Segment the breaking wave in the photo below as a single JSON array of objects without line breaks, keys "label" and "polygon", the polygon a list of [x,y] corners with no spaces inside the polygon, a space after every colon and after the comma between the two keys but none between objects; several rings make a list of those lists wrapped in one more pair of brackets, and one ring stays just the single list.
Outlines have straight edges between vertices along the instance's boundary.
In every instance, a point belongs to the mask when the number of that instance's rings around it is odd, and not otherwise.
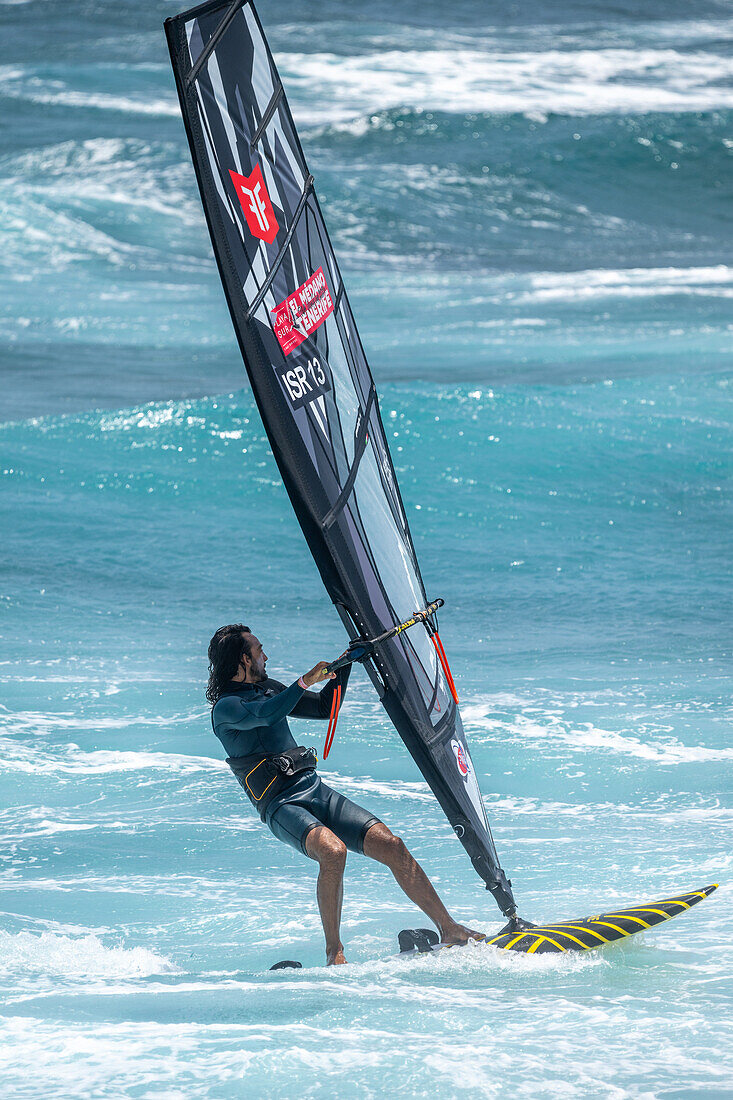
[{"label": "breaking wave", "polygon": [[12,934],[0,929],[0,975],[5,976],[36,972],[52,977],[74,979],[136,977],[174,972],[176,968],[169,960],[144,947],[106,946],[96,934],[70,936],[49,932],[40,933],[22,932]]}]

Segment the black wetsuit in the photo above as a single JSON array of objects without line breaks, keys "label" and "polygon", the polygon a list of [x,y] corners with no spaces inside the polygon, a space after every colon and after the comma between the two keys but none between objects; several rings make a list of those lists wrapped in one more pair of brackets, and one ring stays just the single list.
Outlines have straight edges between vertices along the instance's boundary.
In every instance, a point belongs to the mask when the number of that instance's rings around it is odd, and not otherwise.
[{"label": "black wetsuit", "polygon": [[[231,682],[213,707],[212,720],[214,731],[230,757],[245,757],[256,753],[275,754],[297,747],[288,723],[288,717],[325,720],[329,718],[335,689],[340,683],[343,697],[351,668],[347,665],[318,693],[305,690],[296,682],[288,687],[270,678],[257,683]],[[336,834],[349,849],[362,853],[365,832],[380,819],[324,784],[313,769],[298,774],[267,806],[265,820],[276,837],[305,853],[306,836],[314,828],[323,823]]]}]

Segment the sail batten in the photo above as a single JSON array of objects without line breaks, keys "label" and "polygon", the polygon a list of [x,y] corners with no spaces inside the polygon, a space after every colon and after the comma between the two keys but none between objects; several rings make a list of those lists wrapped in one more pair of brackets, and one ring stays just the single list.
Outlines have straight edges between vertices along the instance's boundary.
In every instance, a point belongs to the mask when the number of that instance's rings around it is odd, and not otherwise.
[{"label": "sail batten", "polygon": [[239,10],[247,0],[230,0],[228,7],[221,19],[220,23],[214,32],[209,41],[197,58],[186,78],[187,85],[190,86],[196,79],[201,69],[206,62],[220,40],[223,36],[232,20]]},{"label": "sail batten", "polygon": [[262,134],[266,129],[283,94],[284,90],[281,83],[279,84],[272,96],[270,102],[250,143],[250,149],[254,152]]},{"label": "sail batten", "polygon": [[[379,400],[287,99],[252,2],[212,0],[166,21],[166,32],[185,126],[216,260],[252,390],[289,497],[323,581],[352,638],[377,637],[428,603],[379,407]],[[511,887],[499,863],[458,710],[425,623],[378,645],[367,669],[388,714],[472,860],[474,867],[505,913],[515,911]]]}]

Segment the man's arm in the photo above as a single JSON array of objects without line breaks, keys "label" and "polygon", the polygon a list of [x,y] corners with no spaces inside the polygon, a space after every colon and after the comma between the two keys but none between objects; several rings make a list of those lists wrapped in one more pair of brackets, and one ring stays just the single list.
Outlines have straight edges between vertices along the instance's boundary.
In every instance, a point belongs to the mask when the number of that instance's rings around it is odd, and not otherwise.
[{"label": "man's arm", "polygon": [[290,715],[304,694],[310,694],[317,700],[321,697],[307,691],[306,688],[334,675],[327,672],[328,662],[322,661],[291,685],[275,695],[255,700],[246,700],[239,696],[226,696],[215,705],[213,716],[215,733],[220,724],[225,724],[233,730],[244,731],[264,726],[271,726]]},{"label": "man's arm", "polygon": [[223,723],[236,730],[244,731],[264,726],[272,726],[290,714],[306,692],[298,680],[274,696],[250,701],[237,696],[228,696],[216,704],[215,725]]},{"label": "man's arm", "polygon": [[292,717],[325,720],[329,718],[333,699],[337,686],[341,685],[341,701],[343,701],[352,665],[347,665],[337,671],[334,679],[329,680],[324,688],[318,693],[311,691],[305,691],[302,696],[296,703],[291,712]]}]

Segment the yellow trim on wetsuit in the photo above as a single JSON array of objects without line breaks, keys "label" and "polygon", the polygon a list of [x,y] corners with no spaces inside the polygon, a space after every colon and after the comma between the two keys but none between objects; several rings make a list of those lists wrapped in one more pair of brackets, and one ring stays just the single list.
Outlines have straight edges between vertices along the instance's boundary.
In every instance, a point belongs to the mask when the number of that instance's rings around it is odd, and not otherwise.
[{"label": "yellow trim on wetsuit", "polygon": [[261,793],[259,796],[253,791],[248,782],[249,777],[253,774],[254,771],[267,761],[265,757],[262,760],[258,762],[245,778],[245,783],[253,798],[256,802],[260,801],[269,788],[274,783],[278,776],[277,773]]}]

